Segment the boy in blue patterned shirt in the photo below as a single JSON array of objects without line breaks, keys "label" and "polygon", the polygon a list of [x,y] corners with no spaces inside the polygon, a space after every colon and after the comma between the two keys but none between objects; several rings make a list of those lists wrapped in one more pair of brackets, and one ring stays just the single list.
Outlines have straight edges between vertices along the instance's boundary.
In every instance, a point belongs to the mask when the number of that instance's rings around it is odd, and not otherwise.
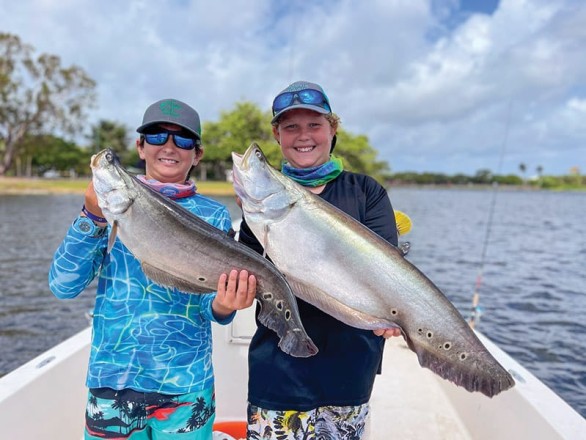
[{"label": "boy in blue patterned shirt", "polygon": [[[93,323],[92,343],[87,380],[89,391],[86,412],[85,439],[108,438],[151,439],[169,438],[211,439],[215,410],[212,358],[211,321],[226,325],[231,322],[236,310],[251,306],[256,290],[256,279],[244,270],[221,275],[217,293],[193,295],[160,286],[147,279],[138,261],[118,239],[110,252],[106,253],[109,228],[98,205],[95,192],[91,183],[85,193],[85,205],[56,252],[49,273],[49,288],[59,299],[75,298],[98,276],[98,284]],[[195,192],[195,185],[188,180],[189,172],[202,159],[201,128],[198,112],[183,102],[166,98],[147,107],[136,144],[139,155],[146,163],[145,176],[138,176],[143,182],[162,193],[171,197],[182,206],[214,226],[227,232],[231,229],[231,219],[226,207]]]}]

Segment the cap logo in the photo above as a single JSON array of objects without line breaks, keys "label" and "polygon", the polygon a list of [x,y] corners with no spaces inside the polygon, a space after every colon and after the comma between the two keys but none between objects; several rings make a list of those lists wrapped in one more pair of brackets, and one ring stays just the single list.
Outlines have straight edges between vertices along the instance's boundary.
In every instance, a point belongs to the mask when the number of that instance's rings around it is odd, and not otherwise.
[{"label": "cap logo", "polygon": [[169,116],[174,117],[178,117],[180,116],[178,112],[178,111],[181,107],[181,105],[175,101],[173,100],[167,100],[160,103],[159,107],[162,113]]}]

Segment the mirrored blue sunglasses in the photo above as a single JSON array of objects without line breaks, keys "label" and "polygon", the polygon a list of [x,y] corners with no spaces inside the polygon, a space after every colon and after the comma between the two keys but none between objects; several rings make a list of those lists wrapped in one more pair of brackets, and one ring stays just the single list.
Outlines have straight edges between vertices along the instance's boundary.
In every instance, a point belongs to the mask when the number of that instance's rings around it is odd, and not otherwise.
[{"label": "mirrored blue sunglasses", "polygon": [[170,135],[173,137],[173,141],[176,146],[181,149],[187,150],[191,150],[200,144],[198,139],[192,137],[188,137],[182,136],[178,133],[185,133],[182,131],[173,131],[158,127],[155,132],[145,133],[143,135],[147,143],[151,145],[158,146],[164,145],[167,141]]},{"label": "mirrored blue sunglasses", "polygon": [[312,89],[299,90],[301,91],[283,93],[277,96],[273,102],[272,110],[274,116],[281,111],[290,106],[296,101],[303,104],[309,104],[317,106],[331,112],[331,108],[327,97],[320,91]]}]

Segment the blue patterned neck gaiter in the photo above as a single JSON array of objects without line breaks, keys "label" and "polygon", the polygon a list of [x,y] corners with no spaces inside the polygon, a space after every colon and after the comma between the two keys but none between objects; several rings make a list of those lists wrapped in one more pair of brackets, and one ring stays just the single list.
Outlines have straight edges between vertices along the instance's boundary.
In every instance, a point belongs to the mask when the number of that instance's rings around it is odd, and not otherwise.
[{"label": "blue patterned neck gaiter", "polygon": [[316,187],[323,185],[336,178],[343,170],[343,160],[331,154],[329,161],[319,166],[301,169],[292,167],[285,160],[282,164],[282,168],[281,172],[285,175],[304,186]]}]

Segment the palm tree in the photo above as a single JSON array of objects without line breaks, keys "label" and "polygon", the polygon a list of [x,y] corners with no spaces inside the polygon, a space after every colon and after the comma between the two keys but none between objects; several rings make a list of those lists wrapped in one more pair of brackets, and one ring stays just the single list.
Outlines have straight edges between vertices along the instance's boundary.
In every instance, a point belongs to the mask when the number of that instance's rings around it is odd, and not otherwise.
[{"label": "palm tree", "polygon": [[[127,419],[129,415],[130,412],[129,401],[123,398],[117,397],[116,397],[111,405],[112,409],[115,409],[120,410],[121,415],[122,415]],[[129,426],[126,422],[121,420],[120,429],[120,433],[124,432],[123,431],[123,427],[122,423],[126,423],[124,427],[128,429],[128,425]]]},{"label": "palm tree", "polygon": [[97,398],[94,396],[92,394],[88,400],[89,406],[94,409],[98,409]]},{"label": "palm tree", "polygon": [[207,405],[204,398],[198,397],[195,403],[192,404],[192,414],[188,421],[187,426],[190,430],[196,429],[201,427],[205,425],[208,421],[212,415],[215,409],[213,404]]},{"label": "palm tree", "polygon": [[527,168],[525,163],[520,163],[519,165],[519,169],[522,175],[522,179],[524,185],[525,183],[525,176],[526,170]]}]

